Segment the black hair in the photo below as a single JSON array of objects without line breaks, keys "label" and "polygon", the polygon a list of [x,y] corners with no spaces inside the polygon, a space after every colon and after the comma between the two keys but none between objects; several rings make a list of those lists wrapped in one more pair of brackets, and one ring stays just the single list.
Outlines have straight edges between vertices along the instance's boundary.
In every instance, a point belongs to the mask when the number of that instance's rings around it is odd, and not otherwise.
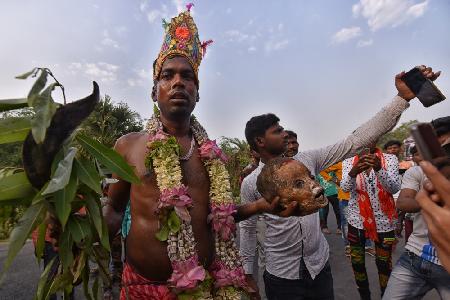
[{"label": "black hair", "polygon": [[390,140],[384,144],[383,149],[385,150],[389,147],[395,145],[396,145],[400,147],[402,146],[402,143],[400,141],[396,140]]},{"label": "black hair", "polygon": [[436,134],[438,137],[450,132],[450,116],[446,116],[448,117],[444,117],[436,119],[431,121],[431,124],[435,130]]},{"label": "black hair", "polygon": [[294,132],[290,130],[285,130],[286,134],[287,132],[288,138],[293,138],[297,139],[297,134]]},{"label": "black hair", "polygon": [[251,149],[258,152],[255,140],[258,137],[263,137],[267,129],[279,122],[280,120],[276,115],[271,113],[261,115],[252,117],[246,124],[245,131],[245,136],[248,143]]},{"label": "black hair", "polygon": [[411,156],[412,155],[413,155],[417,153],[418,151],[418,150],[416,146],[412,146],[410,149]]}]

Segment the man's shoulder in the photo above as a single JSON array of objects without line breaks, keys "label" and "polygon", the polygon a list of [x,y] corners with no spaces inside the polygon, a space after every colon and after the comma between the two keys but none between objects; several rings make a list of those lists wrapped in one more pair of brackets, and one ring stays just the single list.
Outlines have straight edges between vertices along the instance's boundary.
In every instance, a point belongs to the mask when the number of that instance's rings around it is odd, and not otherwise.
[{"label": "man's shoulder", "polygon": [[404,173],[404,178],[405,176],[418,177],[424,177],[424,174],[421,167],[419,166],[414,166],[410,168]]},{"label": "man's shoulder", "polygon": [[131,147],[135,146],[135,145],[143,143],[148,137],[148,133],[144,131],[140,131],[142,132],[132,132],[124,135],[118,138],[116,142],[114,147],[116,151],[120,153],[124,153],[125,151]]}]

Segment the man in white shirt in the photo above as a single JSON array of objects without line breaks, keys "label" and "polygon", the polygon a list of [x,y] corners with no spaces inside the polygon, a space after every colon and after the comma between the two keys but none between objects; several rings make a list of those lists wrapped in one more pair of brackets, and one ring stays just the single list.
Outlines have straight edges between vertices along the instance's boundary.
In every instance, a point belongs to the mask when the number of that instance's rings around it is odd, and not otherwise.
[{"label": "man in white shirt", "polygon": [[[266,259],[266,270],[264,276],[266,294],[269,299],[334,299],[332,278],[330,266],[328,262],[329,252],[329,247],[320,229],[318,212],[304,217],[298,217],[280,218],[271,214],[263,214],[267,228],[264,244]],[[396,76],[396,85],[398,92],[398,96],[371,119],[358,128],[349,136],[340,142],[320,149],[301,152],[293,157],[302,162],[314,175],[331,165],[345,158],[352,156],[375,141],[382,135],[393,128],[401,114],[409,105],[408,101],[416,97],[401,79],[402,73]],[[279,120],[274,114],[267,114],[252,118],[246,125],[246,138],[252,150],[258,152],[261,157],[261,162],[257,169],[244,179],[241,188],[241,203],[253,202],[262,197],[256,190],[256,179],[262,168],[267,161],[281,155],[286,151],[287,141],[287,135],[279,124]],[[256,240],[256,216],[247,220],[240,222],[240,253],[243,259],[243,265],[249,284],[253,281],[252,277],[255,254]],[[430,68],[423,68],[424,75],[432,79],[437,78]]]},{"label": "man in white shirt", "polygon": [[[426,178],[420,166],[414,166],[406,171],[403,177],[400,195],[396,203],[398,208],[409,213],[414,213],[413,231],[409,238],[405,247],[405,251],[397,262],[389,280],[385,295],[383,299],[389,300],[412,299],[421,299],[426,293],[432,289],[436,289],[442,299],[450,299],[450,275],[443,267],[437,255],[436,249],[431,242],[428,235],[428,228],[421,211],[421,209],[415,198]],[[447,122],[448,129],[440,132],[441,135],[450,134],[450,117]],[[439,118],[436,122],[440,124],[446,118]]]}]

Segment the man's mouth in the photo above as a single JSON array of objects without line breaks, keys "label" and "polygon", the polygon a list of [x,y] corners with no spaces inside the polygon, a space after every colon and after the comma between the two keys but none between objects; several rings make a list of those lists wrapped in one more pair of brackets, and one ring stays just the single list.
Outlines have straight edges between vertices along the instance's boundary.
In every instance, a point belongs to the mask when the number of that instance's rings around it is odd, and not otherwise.
[{"label": "man's mouth", "polygon": [[323,190],[321,191],[315,195],[315,201],[317,201],[317,203],[318,203],[320,207],[325,207],[328,203],[328,199],[324,196],[324,192]]},{"label": "man's mouth", "polygon": [[181,101],[179,100],[184,101],[188,101],[188,95],[186,93],[182,92],[177,92],[173,93],[170,97],[170,100]]}]

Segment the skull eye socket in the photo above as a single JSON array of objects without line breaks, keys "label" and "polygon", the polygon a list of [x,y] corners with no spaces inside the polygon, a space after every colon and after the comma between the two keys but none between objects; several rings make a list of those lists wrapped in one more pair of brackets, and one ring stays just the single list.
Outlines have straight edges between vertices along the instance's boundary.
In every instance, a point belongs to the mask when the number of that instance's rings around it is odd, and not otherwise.
[{"label": "skull eye socket", "polygon": [[294,186],[297,188],[303,188],[304,186],[304,181],[300,179],[296,179],[294,182]]}]

